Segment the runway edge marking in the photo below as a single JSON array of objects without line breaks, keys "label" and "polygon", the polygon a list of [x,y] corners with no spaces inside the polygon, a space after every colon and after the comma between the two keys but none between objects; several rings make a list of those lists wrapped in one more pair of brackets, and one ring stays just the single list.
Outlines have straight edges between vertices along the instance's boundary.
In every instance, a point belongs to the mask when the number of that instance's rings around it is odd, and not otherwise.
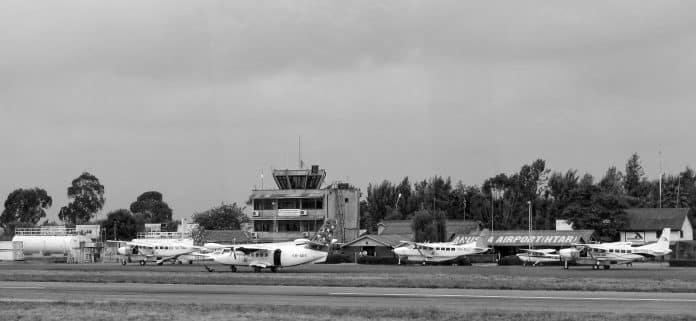
[{"label": "runway edge marking", "polygon": [[696,299],[663,298],[632,298],[618,297],[614,298],[608,297],[560,297],[538,296],[517,296],[495,295],[479,295],[457,294],[419,294],[397,293],[375,293],[353,292],[336,292],[328,294],[332,296],[345,296],[378,297],[411,297],[416,298],[420,297],[425,298],[475,298],[486,299],[490,298],[505,299],[532,300],[552,300],[575,301],[595,301],[602,300],[625,301],[636,301],[673,302],[696,302]]}]

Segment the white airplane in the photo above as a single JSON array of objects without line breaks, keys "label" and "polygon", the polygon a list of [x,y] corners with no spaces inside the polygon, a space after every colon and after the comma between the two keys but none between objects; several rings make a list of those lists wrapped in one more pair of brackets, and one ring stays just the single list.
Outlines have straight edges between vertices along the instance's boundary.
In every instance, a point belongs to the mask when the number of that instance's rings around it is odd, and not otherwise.
[{"label": "white airplane", "polygon": [[180,256],[185,255],[205,255],[200,252],[206,250],[202,247],[193,245],[193,240],[189,239],[163,239],[161,240],[135,240],[128,242],[123,242],[126,244],[117,249],[117,253],[123,257],[121,262],[123,266],[130,262],[130,256],[139,256],[145,258],[138,261],[141,265],[145,265],[149,259],[155,259],[157,265],[161,265],[166,261],[170,261],[181,264]]},{"label": "white airplane", "polygon": [[[231,271],[236,272],[238,266],[248,266],[253,268],[255,272],[259,272],[265,268],[269,268],[273,272],[277,272],[278,268],[295,266],[305,264],[325,262],[328,252],[328,246],[325,244],[311,241],[307,239],[299,239],[289,242],[227,245],[214,243],[208,243],[204,244],[205,249],[216,249],[213,253],[205,255],[218,263],[230,266]],[[205,266],[209,272],[214,272],[214,269]]]},{"label": "white airplane", "polygon": [[489,250],[488,243],[490,232],[486,229],[481,234],[476,241],[468,243],[443,242],[437,243],[420,243],[408,241],[401,241],[407,245],[400,246],[392,250],[398,257],[400,265],[402,260],[420,262],[424,265],[429,262],[445,262],[454,261],[468,255],[483,253]]},{"label": "white airplane", "polygon": [[526,265],[530,263],[535,266],[541,263],[554,262],[559,262],[560,256],[555,249],[523,249],[524,253],[517,254],[518,258],[523,262],[523,265]]},{"label": "white airplane", "polygon": [[645,261],[649,257],[658,257],[666,255],[672,252],[669,248],[670,228],[664,228],[658,242],[636,247],[632,247],[630,242],[622,242],[591,244],[576,244],[574,248],[566,248],[559,251],[561,259],[564,263],[564,269],[568,269],[568,263],[573,262],[580,264],[591,264],[594,269],[599,269],[600,265],[605,269],[609,269],[612,264],[621,264],[632,265],[633,262],[640,261]]}]

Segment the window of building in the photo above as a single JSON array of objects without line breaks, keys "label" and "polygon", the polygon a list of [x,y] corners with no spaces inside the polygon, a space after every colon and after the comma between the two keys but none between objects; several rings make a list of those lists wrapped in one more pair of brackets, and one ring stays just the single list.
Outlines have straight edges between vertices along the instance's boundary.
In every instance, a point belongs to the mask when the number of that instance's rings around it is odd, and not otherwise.
[{"label": "window of building", "polygon": [[256,199],[253,201],[254,209],[255,210],[274,210],[273,205],[275,200],[269,199]]},{"label": "window of building", "polygon": [[255,221],[254,224],[254,231],[259,232],[267,232],[272,231],[272,222],[260,221]]},{"label": "window of building", "polygon": [[684,238],[684,232],[682,231],[680,231],[680,238]]},{"label": "window of building", "polygon": [[279,199],[278,202],[278,209],[299,209],[299,200],[297,199]]},{"label": "window of building", "polygon": [[308,199],[302,199],[301,201],[302,205],[302,209],[322,209],[323,207],[323,199],[319,198],[310,198]]}]

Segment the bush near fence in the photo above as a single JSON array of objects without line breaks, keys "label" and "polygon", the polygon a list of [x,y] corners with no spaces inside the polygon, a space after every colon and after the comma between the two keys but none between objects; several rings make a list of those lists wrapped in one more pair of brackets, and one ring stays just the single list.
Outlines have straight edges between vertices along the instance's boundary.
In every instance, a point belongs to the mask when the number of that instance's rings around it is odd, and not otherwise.
[{"label": "bush near fence", "polygon": [[357,263],[360,264],[387,264],[389,265],[394,264],[398,264],[398,258],[395,256],[358,256]]}]

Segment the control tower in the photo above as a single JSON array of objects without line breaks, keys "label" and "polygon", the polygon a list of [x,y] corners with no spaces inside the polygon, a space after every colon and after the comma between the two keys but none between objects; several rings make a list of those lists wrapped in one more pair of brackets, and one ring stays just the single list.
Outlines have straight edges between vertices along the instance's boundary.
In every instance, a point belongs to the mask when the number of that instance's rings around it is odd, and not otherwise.
[{"label": "control tower", "polygon": [[351,241],[357,237],[359,230],[359,205],[360,191],[344,183],[334,183],[322,188],[327,173],[316,164],[307,169],[279,169],[273,170],[273,177],[278,189],[269,189],[253,190],[250,198],[253,204],[253,210],[251,218],[254,231],[252,235],[262,241],[278,241],[293,240],[299,238],[312,238],[327,219],[335,219],[337,223],[333,236],[341,243]]}]

